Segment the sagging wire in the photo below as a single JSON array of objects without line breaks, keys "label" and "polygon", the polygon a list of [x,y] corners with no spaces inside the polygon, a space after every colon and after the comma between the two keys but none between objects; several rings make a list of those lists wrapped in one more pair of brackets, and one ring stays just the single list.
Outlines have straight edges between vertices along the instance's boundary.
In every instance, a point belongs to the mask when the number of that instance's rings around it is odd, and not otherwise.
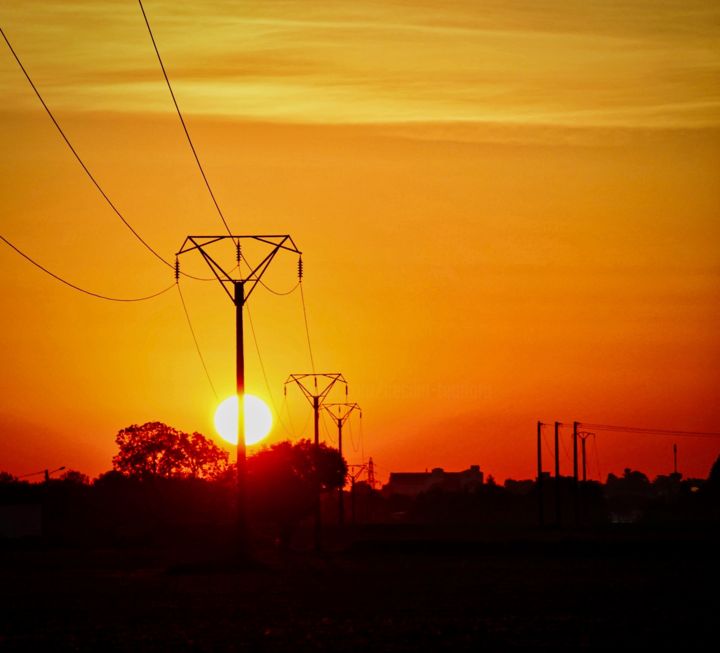
[{"label": "sagging wire", "polygon": [[61,277],[39,263],[22,251],[1,234],[0,239],[17,253],[33,265],[58,281],[75,290],[90,296],[100,299],[116,302],[136,302],[149,300],[157,297],[169,291],[175,284],[157,292],[146,296],[127,298],[114,297],[87,290]]},{"label": "sagging wire", "polygon": [[[182,292],[179,282],[176,282],[176,284],[188,326],[192,335],[196,350],[208,381],[217,402],[219,397],[211,377],[203,355],[194,329],[191,320]],[[179,274],[175,278],[179,280]]]},{"label": "sagging wire", "polygon": [[282,428],[288,436],[292,437],[292,434],[288,427],[284,421],[275,401],[274,395],[271,388],[264,363],[262,358],[256,333],[249,305],[247,302],[244,306],[247,313],[251,332],[261,370],[270,401],[274,411],[277,416]]}]

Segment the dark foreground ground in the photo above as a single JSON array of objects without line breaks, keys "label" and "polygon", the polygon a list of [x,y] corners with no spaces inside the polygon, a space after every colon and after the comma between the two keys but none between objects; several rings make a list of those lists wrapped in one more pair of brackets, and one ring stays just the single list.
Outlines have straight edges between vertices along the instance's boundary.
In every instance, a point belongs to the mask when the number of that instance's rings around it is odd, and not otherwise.
[{"label": "dark foreground ground", "polygon": [[77,548],[32,544],[3,544],[0,550],[0,651],[371,651],[476,651],[515,648],[613,649],[620,646],[646,650],[658,646],[687,650],[715,648],[719,610],[718,533],[701,529],[688,532],[607,531],[593,534],[525,533],[485,535],[445,534],[441,537],[415,532],[386,532],[378,529],[360,533],[355,543],[319,557],[308,552],[281,554],[269,549],[257,551],[258,564],[233,566],[220,551],[208,551],[208,544]]}]

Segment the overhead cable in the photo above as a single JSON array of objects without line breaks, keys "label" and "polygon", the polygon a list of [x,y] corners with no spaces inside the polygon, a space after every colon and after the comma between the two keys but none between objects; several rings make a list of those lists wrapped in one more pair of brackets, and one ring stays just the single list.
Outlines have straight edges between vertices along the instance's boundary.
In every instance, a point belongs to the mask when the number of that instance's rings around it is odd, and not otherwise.
[{"label": "overhead cable", "polygon": [[161,56],[148,18],[141,0],[138,0],[142,14],[150,36],[156,55],[181,124],[194,157],[206,187],[209,193],[213,203],[229,235],[233,235],[215,196],[198,155],[187,127],[175,95]]},{"label": "overhead cable", "polygon": [[64,284],[77,291],[101,299],[117,302],[135,302],[148,300],[159,296],[169,291],[175,283],[166,288],[150,295],[140,297],[124,298],[108,296],[85,289],[61,277],[48,269],[36,261],[17,247],[2,235],[0,235],[0,239],[29,262],[47,274]]}]

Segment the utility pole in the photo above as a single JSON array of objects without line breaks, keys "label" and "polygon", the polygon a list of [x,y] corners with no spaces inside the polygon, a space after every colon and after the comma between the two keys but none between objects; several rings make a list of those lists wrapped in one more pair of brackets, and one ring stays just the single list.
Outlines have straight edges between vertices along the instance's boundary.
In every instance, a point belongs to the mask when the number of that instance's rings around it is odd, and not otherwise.
[{"label": "utility pole", "polygon": [[561,523],[561,503],[560,470],[559,439],[559,430],[561,423],[555,420],[554,427],[554,439],[555,461],[555,511],[556,523],[559,527]]},{"label": "utility pole", "polygon": [[579,431],[577,434],[581,441],[581,449],[582,471],[582,481],[585,482],[587,481],[586,464],[586,441],[588,437],[595,434],[591,432]]},{"label": "utility pole", "polygon": [[573,421],[573,490],[574,498],[575,518],[576,524],[579,524],[580,518],[579,491],[578,457],[578,429],[581,424],[577,421]]},{"label": "utility pole", "polygon": [[677,444],[673,444],[673,449],[674,469],[674,473],[677,477],[678,472],[677,459]]},{"label": "utility pole", "polygon": [[[237,458],[236,466],[237,510],[236,520],[237,534],[237,545],[243,555],[247,553],[249,542],[248,534],[246,472],[246,455],[244,409],[245,380],[244,353],[243,308],[277,254],[281,251],[287,251],[298,255],[298,277],[302,279],[302,255],[290,235],[223,235],[219,236],[188,236],[176,254],[175,277],[177,282],[180,273],[179,256],[191,252],[199,253],[235,307],[236,331],[236,392],[238,401]],[[260,261],[257,265],[250,264],[243,255],[242,244],[247,242],[261,250]],[[220,247],[225,249],[224,261],[230,259],[229,254],[234,252],[235,266],[231,268],[219,262]],[[243,273],[242,266],[243,262],[249,271]]]},{"label": "utility pole", "polygon": [[[357,403],[327,403],[322,407],[331,415],[332,419],[336,422],[338,430],[338,452],[342,458],[342,431],[344,423],[348,420],[351,414],[357,409],[362,420],[362,411],[360,407]],[[343,484],[340,486],[338,494],[338,522],[340,526],[344,525],[344,491],[345,479],[343,479]]]},{"label": "utility pole", "polygon": [[45,483],[49,482],[51,475],[57,472],[65,470],[66,468],[65,466],[61,466],[57,468],[52,470],[48,468],[40,471],[22,475],[17,477],[19,479],[28,478],[34,476],[43,475]]},{"label": "utility pole", "polygon": [[[314,420],[314,445],[316,456],[319,450],[319,420],[320,410],[324,401],[336,383],[344,383],[346,398],[348,390],[347,382],[341,373],[314,373],[291,374],[285,382],[284,391],[287,395],[287,384],[294,383],[300,389],[313,408]],[[321,499],[321,489],[319,476],[316,482],[316,495],[314,541],[315,550],[319,552],[321,548],[322,530]]]},{"label": "utility pole", "polygon": [[354,526],[356,522],[356,501],[355,484],[362,472],[366,470],[367,466],[366,464],[354,464],[348,466],[349,475],[351,483],[351,522]]},{"label": "utility pole", "polygon": [[544,525],[544,503],[542,477],[542,428],[544,425],[541,421],[537,421],[537,483],[538,505],[539,524],[542,528]]},{"label": "utility pole", "polygon": [[574,429],[573,434],[575,442],[579,436],[581,443],[582,471],[582,480],[583,484],[580,489],[576,475],[574,482],[574,486],[576,507],[576,520],[578,524],[582,521],[583,525],[586,520],[587,489],[585,484],[587,480],[586,455],[586,441],[588,437],[595,434],[587,431],[577,431],[578,422],[574,422]]}]

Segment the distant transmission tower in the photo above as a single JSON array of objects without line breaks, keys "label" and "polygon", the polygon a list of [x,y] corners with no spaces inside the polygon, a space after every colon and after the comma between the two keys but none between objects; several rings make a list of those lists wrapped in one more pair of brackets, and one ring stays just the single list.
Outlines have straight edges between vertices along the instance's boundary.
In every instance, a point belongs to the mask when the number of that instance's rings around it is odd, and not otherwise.
[{"label": "distant transmission tower", "polygon": [[351,484],[351,522],[354,526],[356,522],[356,498],[355,485],[362,472],[366,470],[367,466],[366,464],[350,464],[348,467],[348,474]]},{"label": "distant transmission tower", "polygon": [[[358,411],[362,420],[362,411],[360,407],[357,403],[326,403],[323,407],[336,423],[338,430],[338,452],[342,458],[342,432],[344,423],[348,420],[354,411]],[[344,523],[344,491],[345,479],[343,479],[343,484],[340,486],[338,496],[338,523],[342,526]]]},{"label": "distant transmission tower", "polygon": [[368,484],[370,488],[374,490],[376,486],[375,471],[375,466],[372,457],[370,457],[367,464],[367,474]]},{"label": "distant transmission tower", "polygon": [[537,423],[537,453],[537,477],[536,486],[538,498],[538,512],[539,524],[542,528],[545,523],[544,506],[543,483],[542,447],[542,429],[545,424],[538,420]]},{"label": "distant transmission tower", "polygon": [[[324,401],[337,382],[345,385],[345,391],[346,397],[348,390],[347,382],[341,373],[306,373],[304,374],[290,374],[284,385],[284,393],[287,394],[287,388],[288,384],[294,383],[310,403],[313,409],[314,417],[314,443],[316,454],[319,448],[319,422],[320,410]],[[314,542],[316,552],[321,549],[322,526],[321,509],[320,482],[318,477],[316,495]]]},{"label": "distant transmission tower", "polygon": [[582,475],[582,481],[587,482],[586,452],[586,441],[588,437],[596,435],[595,433],[587,431],[578,431],[576,435],[580,438],[581,444],[581,453]]},{"label": "distant transmission tower", "polygon": [[[267,270],[276,255],[283,250],[301,256],[301,252],[289,235],[224,235],[222,236],[188,236],[176,254],[175,273],[177,281],[180,273],[179,256],[191,252],[196,252],[200,254],[223,289],[235,306],[236,324],[236,390],[238,405],[237,469],[236,473],[237,489],[237,515],[238,545],[242,550],[248,547],[248,530],[246,496],[246,455],[244,409],[245,380],[244,361],[243,307]],[[243,259],[242,244],[245,240],[260,243],[268,252],[257,265],[253,266]],[[210,252],[215,252],[222,246],[231,245],[234,250],[235,267],[229,269],[218,262],[217,256],[212,256]],[[241,264],[244,260],[250,271],[246,274],[242,273]],[[302,258],[298,259],[298,275],[302,278]],[[225,258],[230,258],[227,252]]]}]

